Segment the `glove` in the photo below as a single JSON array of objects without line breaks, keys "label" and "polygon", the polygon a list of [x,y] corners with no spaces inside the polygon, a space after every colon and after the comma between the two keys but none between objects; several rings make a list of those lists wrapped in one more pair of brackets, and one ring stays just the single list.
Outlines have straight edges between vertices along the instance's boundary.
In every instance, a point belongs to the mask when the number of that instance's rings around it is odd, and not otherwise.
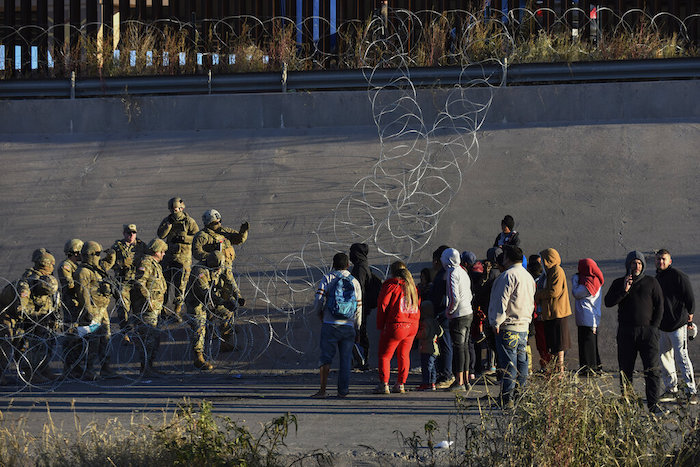
[{"label": "glove", "polygon": [[246,302],[245,298],[239,297],[237,300],[238,305],[240,306],[244,306]]},{"label": "glove", "polygon": [[249,224],[247,221],[241,224],[239,232],[242,233],[244,233],[249,230]]},{"label": "glove", "polygon": [[113,292],[112,291],[111,285],[107,282],[104,281],[99,283],[98,290],[99,293],[105,296],[109,295]]}]

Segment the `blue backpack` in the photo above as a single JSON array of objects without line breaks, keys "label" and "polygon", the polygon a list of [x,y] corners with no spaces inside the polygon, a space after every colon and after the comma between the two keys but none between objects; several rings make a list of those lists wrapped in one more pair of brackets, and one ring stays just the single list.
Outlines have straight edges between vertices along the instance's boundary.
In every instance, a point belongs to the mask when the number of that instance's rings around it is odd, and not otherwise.
[{"label": "blue backpack", "polygon": [[357,299],[352,275],[345,276],[338,272],[333,272],[337,279],[330,285],[327,296],[325,307],[335,319],[353,319],[357,308]]}]

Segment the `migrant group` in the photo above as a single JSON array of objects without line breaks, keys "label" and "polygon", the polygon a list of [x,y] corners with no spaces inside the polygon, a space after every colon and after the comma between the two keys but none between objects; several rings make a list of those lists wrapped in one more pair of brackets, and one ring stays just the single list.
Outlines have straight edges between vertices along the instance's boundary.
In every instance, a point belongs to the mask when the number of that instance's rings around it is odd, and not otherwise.
[{"label": "migrant group", "polygon": [[[203,229],[185,210],[185,202],[176,196],[168,201],[169,215],[158,225],[156,237],[147,244],[138,238],[136,224],[124,224],[122,236],[106,251],[98,242],[70,239],[64,245],[65,258],[58,266],[58,281],[54,275],[55,256],[46,247],[35,250],[32,256],[33,265],[17,280],[5,285],[0,296],[0,383],[5,384],[13,367],[17,370],[15,374],[25,383],[41,384],[64,376],[86,380],[117,376],[111,365],[110,342],[112,335],[109,312],[110,302],[115,304],[119,321],[121,345],[135,345],[139,354],[141,376],[153,376],[161,373],[154,364],[160,344],[162,323],[187,320],[193,330],[192,347],[194,367],[210,371],[213,367],[203,356],[206,335],[216,332],[215,341],[222,352],[234,351],[234,312],[246,303],[231,272],[235,254],[233,246],[247,241],[249,224],[245,221],[238,230],[222,226],[220,213],[212,208],[202,214]],[[50,364],[60,343],[63,375],[55,374]],[[170,293],[174,293],[172,309],[166,307]],[[218,329],[208,329],[207,322],[219,322]]]},{"label": "migrant group", "polygon": [[[622,391],[630,391],[635,363],[639,354],[643,365],[648,409],[655,413],[664,411],[658,403],[673,401],[696,404],[698,399],[692,364],[688,354],[688,341],[698,333],[693,323],[694,297],[688,276],[672,266],[671,254],[664,248],[655,253],[656,274],[649,273],[644,253],[631,251],[625,259],[626,275],[615,280],[603,294],[604,276],[592,258],[579,259],[577,272],[567,279],[558,251],[550,247],[525,259],[512,216],[506,215],[501,223],[501,231],[482,262],[472,253],[443,245],[433,252],[432,269],[422,269],[418,285],[405,263],[397,261],[390,265],[389,276],[382,284],[369,267],[367,244],[353,243],[348,254],[338,252],[333,259],[333,270],[321,279],[315,296],[314,311],[321,320],[320,351],[320,390],[311,397],[325,398],[331,364],[335,355],[339,353],[338,397],[348,395],[352,365],[366,370],[370,347],[367,332],[372,311],[376,308],[376,325],[380,332],[377,352],[379,380],[375,392],[381,394],[404,393],[410,366],[410,351],[416,340],[420,351],[422,382],[415,390],[467,391],[478,376],[498,375],[502,381],[498,401],[505,408],[510,408],[527,384],[532,360],[528,339],[533,338],[539,355],[540,371],[556,375],[565,371],[565,353],[570,347],[569,321],[573,315],[577,329],[580,368],[577,373],[583,377],[596,377],[603,371],[597,345],[602,303],[609,308],[618,307],[617,353]],[[390,361],[395,354],[398,368],[395,383],[390,386]],[[569,294],[575,299],[572,308]]]}]

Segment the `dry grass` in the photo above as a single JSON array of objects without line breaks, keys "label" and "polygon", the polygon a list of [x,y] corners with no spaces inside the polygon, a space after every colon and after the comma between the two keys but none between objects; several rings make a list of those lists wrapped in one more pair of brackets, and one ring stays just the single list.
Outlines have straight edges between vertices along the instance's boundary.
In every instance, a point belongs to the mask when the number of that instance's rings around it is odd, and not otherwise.
[{"label": "dry grass", "polygon": [[[644,59],[698,56],[700,52],[697,47],[680,38],[677,32],[663,33],[647,20],[640,20],[633,27],[622,23],[614,30],[606,31],[596,44],[582,28],[580,37],[574,37],[570,29],[559,23],[548,31],[539,28],[532,16],[528,16],[520,27],[484,19],[477,14],[471,16],[434,12],[423,22],[398,20],[386,33],[377,19],[347,22],[339,26],[336,50],[330,53],[314,49],[311,44],[296,45],[297,26],[291,21],[276,19],[266,23],[242,21],[235,35],[233,26],[222,23],[208,23],[204,30],[195,31],[185,25],[149,25],[131,22],[122,28],[117,59],[113,56],[111,44],[100,44],[92,35],[82,34],[70,50],[53,49],[55,68],[16,74],[11,68],[4,71],[4,78],[34,78],[42,76],[67,77],[73,70],[81,77],[101,77],[131,75],[201,74],[210,69],[216,73],[281,71],[285,65],[289,71],[314,69],[411,66],[424,67],[470,64],[493,60],[517,63]],[[186,57],[185,65],[180,65],[178,58],[182,52]],[[197,53],[203,54],[202,66],[197,64]],[[235,63],[228,61],[231,54],[235,55]],[[135,59],[132,66],[131,59],[132,52]]]},{"label": "dry grass", "polygon": [[30,434],[25,431],[21,422],[12,426],[0,426],[0,466],[21,466],[32,465],[52,467],[96,466],[138,466],[147,465],[153,467],[229,465],[248,466],[303,465],[304,460],[315,463],[329,459],[329,455],[321,451],[315,451],[301,456],[291,457],[282,453],[286,437],[297,428],[296,417],[288,413],[265,424],[259,432],[254,432],[227,417],[213,416],[211,403],[204,401],[196,408],[186,400],[174,414],[156,425],[132,423],[128,426],[122,426],[118,421],[110,421],[103,425],[92,424],[82,428],[76,416],[75,433],[68,434],[58,429],[50,422],[39,435]]},{"label": "dry grass", "polygon": [[[650,414],[637,396],[622,397],[611,388],[617,383],[610,376],[589,380],[569,375],[564,377],[535,378],[517,401],[513,411],[494,410],[489,402],[475,406],[466,399],[458,400],[458,424],[454,434],[460,454],[455,460],[471,465],[593,466],[614,465],[620,466],[659,465],[683,466],[696,465],[700,462],[700,421],[695,410],[679,407],[667,416],[658,417]],[[466,414],[475,410],[481,413],[478,423]]]}]

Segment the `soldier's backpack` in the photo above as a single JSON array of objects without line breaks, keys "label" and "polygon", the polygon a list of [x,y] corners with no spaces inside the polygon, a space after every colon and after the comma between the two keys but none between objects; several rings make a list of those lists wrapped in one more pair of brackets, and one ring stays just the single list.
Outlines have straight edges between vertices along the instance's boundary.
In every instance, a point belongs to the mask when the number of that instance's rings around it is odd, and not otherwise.
[{"label": "soldier's backpack", "polygon": [[331,283],[327,295],[325,307],[330,313],[333,318],[338,319],[353,319],[357,308],[357,299],[352,275],[345,276],[339,272],[333,272],[337,279]]}]

